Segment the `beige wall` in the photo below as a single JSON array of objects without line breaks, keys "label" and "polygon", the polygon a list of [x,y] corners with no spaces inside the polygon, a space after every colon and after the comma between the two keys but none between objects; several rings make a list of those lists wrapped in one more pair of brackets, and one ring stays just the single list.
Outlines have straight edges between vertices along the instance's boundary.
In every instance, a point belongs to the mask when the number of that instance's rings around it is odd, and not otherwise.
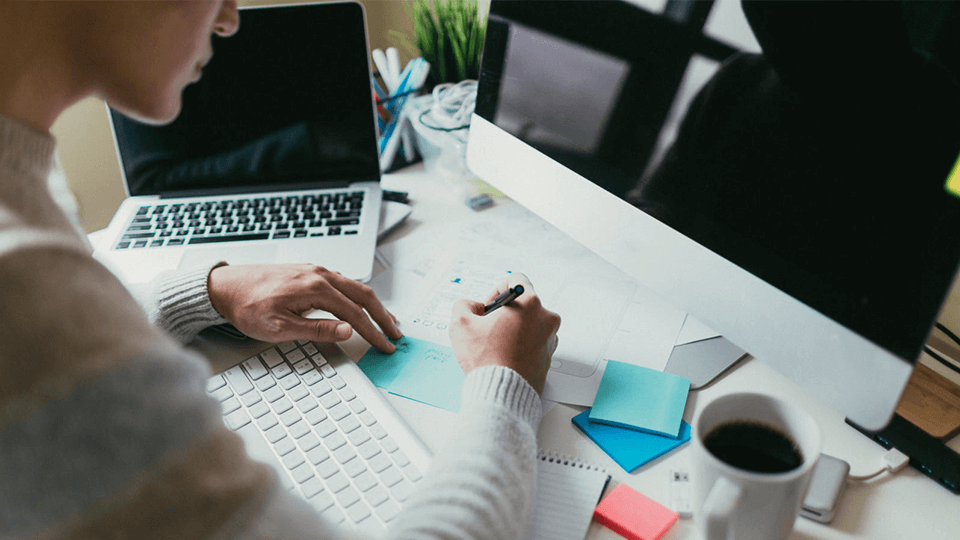
[{"label": "beige wall", "polygon": [[[52,131],[58,140],[60,159],[69,184],[79,204],[81,223],[88,232],[104,228],[125,196],[120,170],[115,151],[104,103],[97,99],[89,98],[78,103],[66,111],[55,124]],[[413,51],[405,50],[395,38],[389,37],[389,30],[394,29],[412,37],[412,23],[406,13],[406,0],[361,0],[366,9],[371,47],[384,49],[390,46],[398,46],[404,63],[413,56]],[[240,5],[257,5],[296,2],[242,0]]]}]

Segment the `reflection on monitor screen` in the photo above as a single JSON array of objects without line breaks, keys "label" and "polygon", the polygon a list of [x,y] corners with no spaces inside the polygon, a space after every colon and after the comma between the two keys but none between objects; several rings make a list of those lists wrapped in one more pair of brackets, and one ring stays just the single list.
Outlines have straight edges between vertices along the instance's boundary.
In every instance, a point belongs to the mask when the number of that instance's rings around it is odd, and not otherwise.
[{"label": "reflection on monitor screen", "polygon": [[739,346],[776,368],[864,426],[881,426],[888,420],[958,267],[960,245],[951,235],[960,228],[960,201],[943,188],[960,150],[960,91],[957,59],[938,33],[951,3],[769,2],[517,2],[493,0],[469,151],[472,170],[649,286],[665,294]]}]

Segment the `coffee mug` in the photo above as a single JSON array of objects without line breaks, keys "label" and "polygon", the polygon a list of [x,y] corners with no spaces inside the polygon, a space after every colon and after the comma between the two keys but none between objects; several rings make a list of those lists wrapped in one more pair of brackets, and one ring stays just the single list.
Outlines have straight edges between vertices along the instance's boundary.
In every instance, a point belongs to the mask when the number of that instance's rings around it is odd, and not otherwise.
[{"label": "coffee mug", "polygon": [[705,405],[694,422],[692,441],[692,465],[696,522],[705,540],[774,540],[786,538],[792,529],[815,465],[820,456],[821,436],[817,422],[801,408],[767,395],[751,393],[736,393],[723,396]]}]

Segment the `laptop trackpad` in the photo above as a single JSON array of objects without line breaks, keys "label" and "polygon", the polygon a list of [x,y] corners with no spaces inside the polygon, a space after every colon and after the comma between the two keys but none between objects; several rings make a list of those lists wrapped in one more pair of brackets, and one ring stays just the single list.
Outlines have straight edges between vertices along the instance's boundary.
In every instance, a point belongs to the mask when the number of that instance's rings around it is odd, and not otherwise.
[{"label": "laptop trackpad", "polygon": [[232,265],[245,264],[270,264],[276,262],[279,246],[259,243],[251,245],[239,246],[238,245],[218,247],[187,248],[184,253],[178,266],[179,270],[209,266],[220,261],[224,261]]}]

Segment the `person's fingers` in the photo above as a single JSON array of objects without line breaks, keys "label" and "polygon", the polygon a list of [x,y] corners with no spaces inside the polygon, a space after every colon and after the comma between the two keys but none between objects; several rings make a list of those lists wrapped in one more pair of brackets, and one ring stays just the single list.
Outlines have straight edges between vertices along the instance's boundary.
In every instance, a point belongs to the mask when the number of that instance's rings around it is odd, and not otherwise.
[{"label": "person's fingers", "polygon": [[463,317],[471,315],[479,316],[483,315],[484,309],[484,303],[462,299],[454,302],[452,309],[452,316],[451,320],[457,320]]},{"label": "person's fingers", "polygon": [[343,294],[337,287],[338,280],[332,279],[328,275],[328,280],[318,285],[318,290],[314,291],[315,299],[312,303],[314,308],[327,311],[343,321],[348,323],[369,343],[382,352],[391,353],[395,350],[395,346],[388,340],[386,336],[377,329],[367,316],[367,312],[358,304]]},{"label": "person's fingers", "polygon": [[296,324],[305,326],[305,331],[313,333],[312,340],[327,343],[335,343],[344,341],[350,338],[353,333],[352,327],[349,323],[342,321],[327,319],[309,319],[301,318],[303,321]]},{"label": "person's fingers", "polygon": [[[374,291],[368,286],[337,274],[331,281],[336,289],[362,309],[366,311],[383,332],[392,339],[400,339],[403,335],[397,326],[397,319],[386,310]],[[368,329],[357,326],[357,331],[362,333]]]}]

